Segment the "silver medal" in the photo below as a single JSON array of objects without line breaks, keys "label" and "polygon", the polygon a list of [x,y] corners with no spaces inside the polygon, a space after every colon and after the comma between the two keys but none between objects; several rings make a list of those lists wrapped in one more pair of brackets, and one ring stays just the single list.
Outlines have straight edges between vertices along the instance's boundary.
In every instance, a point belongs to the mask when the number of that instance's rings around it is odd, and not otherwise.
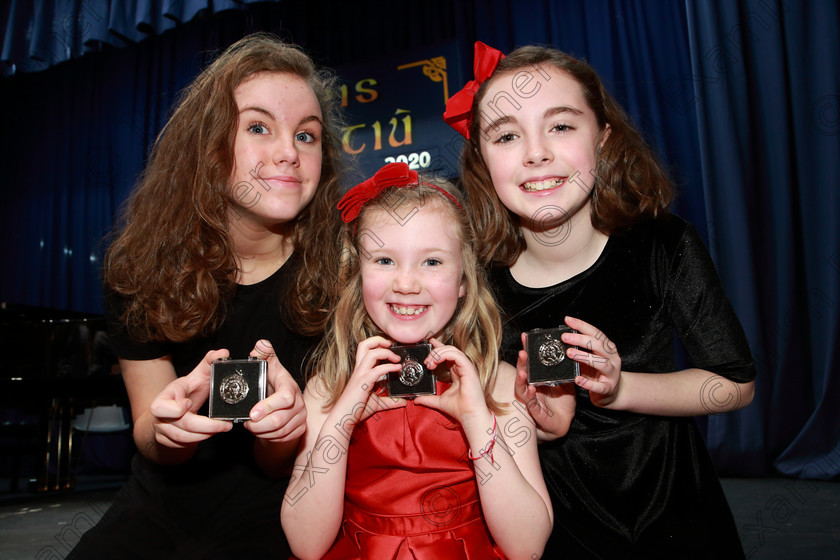
[{"label": "silver medal", "polygon": [[565,358],[564,345],[559,341],[554,339],[548,334],[545,341],[539,346],[539,359],[542,364],[546,366],[554,366],[561,362]]},{"label": "silver medal", "polygon": [[423,377],[423,373],[424,369],[422,365],[415,361],[407,358],[401,367],[399,379],[405,386],[414,386],[418,384]]},{"label": "silver medal", "polygon": [[225,377],[220,384],[219,391],[221,397],[227,404],[236,404],[245,399],[249,391],[249,387],[247,382],[244,378],[241,370],[236,370],[236,372]]}]

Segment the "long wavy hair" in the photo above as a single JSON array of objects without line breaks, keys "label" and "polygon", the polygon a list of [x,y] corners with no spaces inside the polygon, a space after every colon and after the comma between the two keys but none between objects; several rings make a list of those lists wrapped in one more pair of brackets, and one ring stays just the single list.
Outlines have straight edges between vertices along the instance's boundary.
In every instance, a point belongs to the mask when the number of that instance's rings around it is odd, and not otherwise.
[{"label": "long wavy hair", "polygon": [[[673,184],[654,153],[618,102],[609,94],[596,72],[590,65],[559,50],[536,46],[524,46],[515,50],[500,61],[492,77],[481,85],[474,99],[472,114],[477,115],[477,110],[491,83],[500,76],[546,64],[553,66],[573,79],[580,85],[585,101],[594,113],[601,133],[609,123],[610,131],[597,153],[594,187],[590,196],[592,224],[594,228],[608,235],[629,227],[638,222],[663,216],[669,212],[668,208],[674,197]],[[473,117],[470,128],[470,139],[465,143],[462,154],[463,168],[462,181],[475,216],[476,226],[482,232],[477,249],[480,262],[511,266],[525,248],[525,241],[518,217],[503,206],[496,193],[480,148],[480,119]]]},{"label": "long wavy hair", "polygon": [[320,182],[312,200],[291,223],[294,250],[303,257],[294,286],[284,297],[284,310],[289,321],[300,331],[311,335],[323,331],[330,306],[330,294],[334,292],[340,228],[335,208],[340,192],[338,173],[340,150],[341,115],[335,77],[326,70],[319,70],[303,51],[268,34],[260,33],[245,37],[229,47],[182,92],[172,114],[155,141],[148,162],[119,220],[115,238],[106,252],[104,278],[106,286],[126,300],[122,316],[132,337],[138,341],[161,340],[180,342],[213,332],[224,321],[227,305],[236,289],[237,261],[228,227],[229,211],[234,201],[230,186],[238,112],[233,90],[255,73],[289,73],[300,77],[311,87],[321,107],[323,124],[323,152]]},{"label": "long wavy hair", "polygon": [[[325,336],[313,356],[314,367],[310,368],[312,374],[321,376],[328,391],[327,405],[331,406],[340,395],[354,368],[356,350],[359,343],[372,336],[384,334],[371,319],[365,308],[362,295],[361,262],[361,241],[371,230],[366,227],[376,215],[385,212],[408,215],[406,209],[422,207],[424,211],[446,212],[449,223],[453,223],[460,244],[465,295],[459,299],[454,315],[445,326],[439,340],[462,350],[475,366],[485,392],[485,398],[489,407],[498,412],[500,407],[491,396],[499,361],[502,328],[499,311],[473,249],[476,239],[475,229],[465,208],[462,195],[452,183],[436,179],[433,184],[449,193],[459,203],[460,208],[437,189],[426,184],[429,180],[423,179],[415,185],[399,188],[398,204],[394,204],[396,189],[386,189],[365,204],[357,219],[344,227],[340,280],[342,287]],[[445,371],[442,366],[436,372],[445,379]]]}]

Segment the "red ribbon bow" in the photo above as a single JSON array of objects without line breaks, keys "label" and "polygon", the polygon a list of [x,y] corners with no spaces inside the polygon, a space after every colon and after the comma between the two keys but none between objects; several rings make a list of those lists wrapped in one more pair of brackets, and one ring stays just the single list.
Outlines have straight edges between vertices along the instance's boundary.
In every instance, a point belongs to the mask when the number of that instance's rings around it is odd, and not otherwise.
[{"label": "red ribbon bow", "polygon": [[481,84],[491,77],[496,69],[500,60],[504,58],[504,54],[497,50],[477,40],[475,44],[474,59],[474,73],[475,79],[468,82],[462,90],[451,96],[447,103],[443,118],[445,122],[466,138],[470,138],[469,130],[472,119],[472,107],[474,98]]},{"label": "red ribbon bow", "polygon": [[407,163],[400,162],[386,164],[370,178],[352,188],[342,197],[337,206],[342,212],[342,219],[345,223],[349,223],[357,217],[365,203],[374,198],[386,188],[404,186],[418,183],[418,173],[410,169]]}]

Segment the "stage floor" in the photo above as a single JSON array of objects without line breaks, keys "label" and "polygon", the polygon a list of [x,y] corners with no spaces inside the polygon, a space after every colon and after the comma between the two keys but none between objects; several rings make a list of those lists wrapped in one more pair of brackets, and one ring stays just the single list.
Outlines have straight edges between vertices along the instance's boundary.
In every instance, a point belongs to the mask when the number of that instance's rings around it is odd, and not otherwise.
[{"label": "stage floor", "polygon": [[[840,483],[807,481],[776,478],[748,479],[727,478],[722,480],[739,529],[746,554],[750,560],[807,560],[840,559]],[[56,560],[64,558],[83,532],[99,519],[109,504],[120,482],[112,478],[104,480],[79,480],[75,490],[32,495],[0,495],[0,560]]]}]

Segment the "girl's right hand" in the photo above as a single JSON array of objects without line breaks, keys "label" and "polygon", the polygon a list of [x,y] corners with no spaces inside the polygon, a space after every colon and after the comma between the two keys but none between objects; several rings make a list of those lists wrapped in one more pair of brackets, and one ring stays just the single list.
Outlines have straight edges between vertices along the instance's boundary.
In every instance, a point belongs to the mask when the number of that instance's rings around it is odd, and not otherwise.
[{"label": "girl's right hand", "polygon": [[390,350],[392,342],[380,336],[374,336],[363,341],[358,345],[354,369],[336,405],[351,411],[356,418],[356,422],[361,422],[374,413],[384,410],[406,406],[406,400],[387,396],[376,396],[371,399],[371,394],[375,392],[379,381],[386,379],[389,373],[399,371],[401,366],[399,356]]},{"label": "girl's right hand", "polygon": [[156,442],[168,448],[184,448],[209,438],[214,434],[229,431],[232,427],[232,422],[212,419],[196,413],[209,397],[211,363],[215,360],[228,356],[228,350],[215,350],[207,353],[205,357],[189,375],[173,380],[152,401],[150,409]]},{"label": "girl's right hand", "polygon": [[519,350],[514,387],[516,399],[522,403],[537,426],[538,432],[538,440],[543,441],[549,441],[557,439],[566,435],[568,431],[576,409],[576,396],[574,383],[566,383],[555,386],[541,386],[537,387],[528,383],[526,370],[527,354],[524,350]]}]

